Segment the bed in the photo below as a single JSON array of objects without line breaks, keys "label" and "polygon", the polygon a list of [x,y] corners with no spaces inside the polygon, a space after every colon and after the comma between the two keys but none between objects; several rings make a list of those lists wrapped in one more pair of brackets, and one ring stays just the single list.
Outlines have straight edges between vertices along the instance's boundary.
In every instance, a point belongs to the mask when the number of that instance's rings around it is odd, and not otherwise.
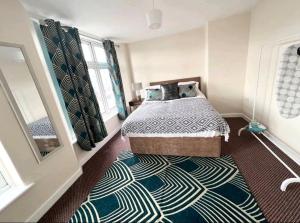
[{"label": "bed", "polygon": [[57,147],[59,146],[59,142],[57,138],[56,134],[48,117],[44,117],[40,119],[30,123],[28,125],[29,132],[32,136],[37,145],[41,152],[48,152],[54,149],[53,148],[53,147]]},{"label": "bed", "polygon": [[[145,154],[174,155],[183,156],[219,157],[221,152],[221,138],[228,140],[230,130],[228,125],[218,112],[213,108],[204,95],[200,95],[196,97],[178,99],[167,101],[144,101],[141,106],[134,111],[124,122],[121,130],[123,136],[128,136],[131,147],[132,153]],[[200,77],[180,79],[150,83],[150,85],[159,85],[167,83],[194,81],[199,82],[199,90],[201,85]]]}]

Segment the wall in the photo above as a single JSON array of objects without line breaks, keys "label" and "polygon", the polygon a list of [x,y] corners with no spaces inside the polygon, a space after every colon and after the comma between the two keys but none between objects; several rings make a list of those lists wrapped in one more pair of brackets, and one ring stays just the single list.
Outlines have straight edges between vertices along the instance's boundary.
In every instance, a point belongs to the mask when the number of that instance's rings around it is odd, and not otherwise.
[{"label": "wall", "polygon": [[206,28],[207,32],[206,36],[207,50],[206,56],[207,76],[207,95],[209,100],[216,109],[221,113],[242,113],[243,96],[247,57],[248,43],[250,19],[250,12],[246,13],[240,14],[217,20],[209,22]]},{"label": "wall", "polygon": [[201,76],[202,82],[202,89],[207,95],[209,100],[220,113],[242,113],[243,101],[244,81],[246,70],[250,17],[250,12],[245,13],[209,22],[205,27],[169,36],[131,43],[129,44],[129,48],[133,77],[134,82],[143,82],[144,87],[150,82],[164,80],[182,78],[194,76]]},{"label": "wall", "polygon": [[26,220],[36,221],[56,200],[59,196],[81,173],[81,169],[79,165],[71,143],[71,138],[67,130],[67,125],[55,93],[55,90],[42,55],[41,49],[37,47],[38,41],[31,22],[25,11],[17,0],[2,0],[0,10],[1,17],[0,24],[0,42],[13,43],[22,45],[26,52],[37,80],[46,97],[50,112],[57,127],[63,147],[48,158],[39,164],[27,142],[13,112],[10,107],[2,90],[0,90],[0,106],[1,110],[0,121],[0,126],[5,126],[5,128],[0,128],[0,138],[23,181],[27,184],[34,183],[34,185],[25,193],[2,211],[0,215],[0,220],[5,222],[10,221],[24,222]]},{"label": "wall", "polygon": [[290,40],[300,40],[300,24],[299,26],[300,16],[299,11],[300,5],[300,1],[296,0],[261,0],[252,12],[247,66],[246,81],[244,95],[244,105],[243,109],[246,114],[251,115],[251,110],[254,92],[256,85],[256,79],[258,71],[260,50],[263,49],[262,52],[259,87],[257,101],[257,110],[256,117],[267,126],[270,132],[289,146],[300,152],[299,135],[300,117],[292,119],[285,119],[280,116],[276,104],[274,101],[276,67],[278,57],[277,53],[280,45]]},{"label": "wall", "polygon": [[197,29],[169,36],[131,43],[129,45],[133,76],[134,82],[142,82],[144,87],[150,82],[155,81],[168,80],[189,77],[199,76],[204,77],[204,37],[205,33],[203,28]]},{"label": "wall", "polygon": [[133,81],[131,61],[128,44],[119,44],[116,48],[117,55],[120,69],[122,77],[123,84],[125,96],[125,98],[128,106],[128,102],[134,97],[134,93],[132,90],[131,86]]},{"label": "wall", "polygon": [[22,112],[24,119],[26,123],[30,123],[38,120],[47,116],[47,114],[45,110],[39,95],[37,91],[32,78],[25,61],[1,60],[0,65],[2,72],[5,77],[7,82],[14,97],[19,106],[21,112]]}]

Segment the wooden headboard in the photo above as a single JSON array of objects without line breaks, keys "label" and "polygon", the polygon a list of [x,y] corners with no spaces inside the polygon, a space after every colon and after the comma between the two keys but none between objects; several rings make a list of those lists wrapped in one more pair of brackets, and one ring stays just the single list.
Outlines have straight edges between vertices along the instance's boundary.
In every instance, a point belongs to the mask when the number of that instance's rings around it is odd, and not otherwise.
[{"label": "wooden headboard", "polygon": [[171,80],[162,81],[154,82],[150,82],[150,86],[157,85],[167,84],[171,83],[182,82],[192,81],[199,82],[199,90],[201,90],[201,78],[199,77],[192,77],[190,78],[177,79]]}]

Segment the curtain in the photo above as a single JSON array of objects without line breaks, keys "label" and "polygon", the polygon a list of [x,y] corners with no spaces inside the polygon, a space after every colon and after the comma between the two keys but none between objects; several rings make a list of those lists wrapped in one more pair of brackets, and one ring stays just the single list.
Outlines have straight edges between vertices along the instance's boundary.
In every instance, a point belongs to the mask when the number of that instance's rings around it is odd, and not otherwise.
[{"label": "curtain", "polygon": [[118,61],[116,52],[115,47],[113,42],[109,40],[106,40],[102,42],[106,53],[108,65],[114,93],[117,106],[118,110],[118,117],[122,120],[126,119],[128,115],[126,105],[124,92],[121,75]]},{"label": "curtain", "polygon": [[77,138],[77,141],[81,148],[85,150],[91,150],[91,148],[95,147],[95,143],[100,141],[108,135],[103,121],[101,115],[99,107],[89,76],[86,62],[84,59],[78,31],[76,28],[66,27],[62,27],[59,22],[55,22],[54,20],[46,19],[45,24],[40,26],[42,32],[48,49],[49,56],[51,60],[61,92],[63,96],[66,108],[71,121],[72,126]]}]

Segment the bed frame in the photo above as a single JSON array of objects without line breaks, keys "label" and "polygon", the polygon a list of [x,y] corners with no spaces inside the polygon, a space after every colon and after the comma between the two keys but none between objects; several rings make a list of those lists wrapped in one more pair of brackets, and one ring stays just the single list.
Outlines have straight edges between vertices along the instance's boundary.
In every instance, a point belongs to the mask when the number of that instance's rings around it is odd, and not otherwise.
[{"label": "bed frame", "polygon": [[[189,156],[212,157],[219,157],[221,153],[221,137],[220,136],[216,137],[129,137],[131,149],[133,153],[142,154],[172,155],[181,156]],[[171,83],[191,81],[199,82],[199,88],[201,91],[201,81],[200,77],[191,77],[193,78],[188,78],[171,80],[155,82],[150,82],[150,86]]]}]

